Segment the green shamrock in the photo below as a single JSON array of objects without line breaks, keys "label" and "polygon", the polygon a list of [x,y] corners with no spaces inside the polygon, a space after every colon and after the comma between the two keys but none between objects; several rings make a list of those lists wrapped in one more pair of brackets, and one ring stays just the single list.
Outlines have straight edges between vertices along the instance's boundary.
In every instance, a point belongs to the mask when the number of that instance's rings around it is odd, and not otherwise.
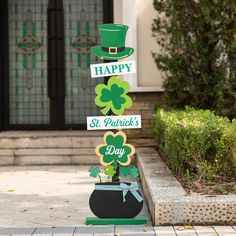
[{"label": "green shamrock", "polygon": [[133,178],[137,178],[139,174],[138,173],[138,169],[136,167],[132,167],[130,170],[130,173]]},{"label": "green shamrock", "polygon": [[121,165],[120,170],[121,175],[126,176],[128,176],[130,173],[130,167],[128,166],[122,166]]},{"label": "green shamrock", "polygon": [[108,80],[108,84],[107,85],[103,84],[99,84],[96,86],[95,91],[97,95],[95,99],[95,104],[100,107],[106,107],[100,111],[103,113],[101,114],[106,115],[109,111],[111,109],[113,113],[117,115],[121,115],[123,114],[125,109],[131,107],[132,105],[132,101],[130,97],[127,94],[129,90],[129,83],[125,81],[121,81],[119,77],[117,76],[113,76]]},{"label": "green shamrock", "polygon": [[106,144],[101,144],[96,147],[96,153],[100,158],[100,164],[104,166],[107,166],[113,164],[113,165],[116,171],[117,165],[118,163],[123,166],[126,166],[130,164],[131,160],[131,156],[135,153],[135,149],[132,145],[128,144],[126,144],[126,137],[125,133],[120,131],[116,133],[114,133],[110,131],[109,131],[105,133],[104,138],[104,143]]},{"label": "green shamrock", "polygon": [[100,167],[97,167],[91,166],[89,170],[90,174],[90,176],[95,178],[99,176],[100,171],[101,172],[99,168]]},{"label": "green shamrock", "polygon": [[104,171],[106,175],[110,176],[114,176],[116,172],[113,165],[109,165],[111,166],[106,167]]}]

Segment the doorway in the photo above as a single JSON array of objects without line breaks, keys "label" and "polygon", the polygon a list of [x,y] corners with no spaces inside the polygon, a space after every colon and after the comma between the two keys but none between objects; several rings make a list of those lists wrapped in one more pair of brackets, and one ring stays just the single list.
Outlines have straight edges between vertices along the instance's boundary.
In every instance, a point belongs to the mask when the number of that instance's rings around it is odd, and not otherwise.
[{"label": "doorway", "polygon": [[3,91],[1,110],[3,111],[2,122],[2,129],[9,130],[41,130],[86,129],[86,116],[97,115],[100,113],[94,102],[95,94],[95,86],[100,83],[104,83],[104,78],[94,79],[90,78],[90,64],[102,62],[90,53],[90,48],[95,45],[98,45],[100,39],[97,26],[102,23],[109,23],[113,21],[113,5],[111,0],[9,0],[1,2],[4,16],[2,19],[1,30],[6,33],[1,43],[2,48],[1,63],[1,83]]}]

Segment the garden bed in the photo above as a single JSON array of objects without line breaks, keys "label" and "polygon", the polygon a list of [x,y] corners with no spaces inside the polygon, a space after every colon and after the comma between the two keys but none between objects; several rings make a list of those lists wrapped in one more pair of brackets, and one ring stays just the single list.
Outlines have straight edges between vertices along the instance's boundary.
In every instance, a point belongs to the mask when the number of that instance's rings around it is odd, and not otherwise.
[{"label": "garden bed", "polygon": [[182,178],[177,176],[177,178],[188,194],[193,195],[197,195],[195,194],[202,195],[221,195],[236,194],[236,179],[232,177],[227,179],[215,178],[214,180],[210,181],[198,181],[192,180],[192,181],[185,178]]},{"label": "garden bed", "polygon": [[157,151],[153,148],[137,148],[137,164],[138,166],[144,194],[148,204],[151,217],[154,225],[213,225],[211,224],[220,225],[229,225],[236,224],[236,195],[233,194],[229,195],[203,195],[197,194],[191,195],[186,192],[179,181],[178,181],[164,162]]},{"label": "garden bed", "polygon": [[185,188],[189,194],[210,194],[214,195],[223,194],[236,194],[236,188],[235,184],[236,180],[236,120],[230,121],[228,118],[215,115],[212,111],[206,110],[196,110],[188,107],[184,110],[176,110],[170,111],[158,110],[155,116],[155,122],[154,131],[157,143],[158,150],[164,159],[166,163]]}]

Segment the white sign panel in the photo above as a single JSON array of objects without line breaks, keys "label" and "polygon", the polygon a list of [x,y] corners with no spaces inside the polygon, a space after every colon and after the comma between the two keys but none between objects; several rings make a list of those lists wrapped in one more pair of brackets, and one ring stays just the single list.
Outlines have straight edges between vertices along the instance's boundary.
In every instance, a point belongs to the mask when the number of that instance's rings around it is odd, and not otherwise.
[{"label": "white sign panel", "polygon": [[92,78],[110,76],[115,75],[119,75],[136,73],[136,68],[135,61],[122,61],[120,62],[105,63],[99,64],[91,64],[90,66],[91,76]]},{"label": "white sign panel", "polygon": [[125,115],[123,116],[88,116],[87,119],[87,130],[97,130],[116,129],[126,129],[141,128],[141,115]]}]

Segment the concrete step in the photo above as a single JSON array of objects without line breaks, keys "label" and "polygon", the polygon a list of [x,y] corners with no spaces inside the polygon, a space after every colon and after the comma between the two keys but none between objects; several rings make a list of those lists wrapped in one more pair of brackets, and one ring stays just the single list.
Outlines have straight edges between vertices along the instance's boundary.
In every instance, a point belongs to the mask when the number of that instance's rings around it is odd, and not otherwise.
[{"label": "concrete step", "polygon": [[1,156],[0,159],[0,166],[13,165],[25,166],[28,165],[69,165],[78,164],[82,165],[93,164],[98,164],[99,162],[98,157],[95,155],[70,155],[72,156],[66,155],[50,155],[52,156],[44,155],[35,155],[33,156]]},{"label": "concrete step", "polygon": [[95,147],[103,142],[103,136],[104,132],[84,131],[20,131],[16,132],[0,132],[0,165],[29,165],[58,164],[98,164],[98,158],[95,154]]},{"label": "concrete step", "polygon": [[25,156],[50,155],[48,156],[55,155],[90,155],[94,154],[95,147],[91,148],[42,148],[38,148],[14,149],[0,149],[0,157],[3,156]]},{"label": "concrete step", "polygon": [[70,132],[66,131],[54,131],[50,132],[48,131],[44,131],[36,132],[38,131],[30,132],[22,132],[6,132],[0,133],[0,149],[11,149],[34,148],[87,148],[91,148],[102,142],[103,133],[99,132],[81,131],[83,132],[73,131]]}]

